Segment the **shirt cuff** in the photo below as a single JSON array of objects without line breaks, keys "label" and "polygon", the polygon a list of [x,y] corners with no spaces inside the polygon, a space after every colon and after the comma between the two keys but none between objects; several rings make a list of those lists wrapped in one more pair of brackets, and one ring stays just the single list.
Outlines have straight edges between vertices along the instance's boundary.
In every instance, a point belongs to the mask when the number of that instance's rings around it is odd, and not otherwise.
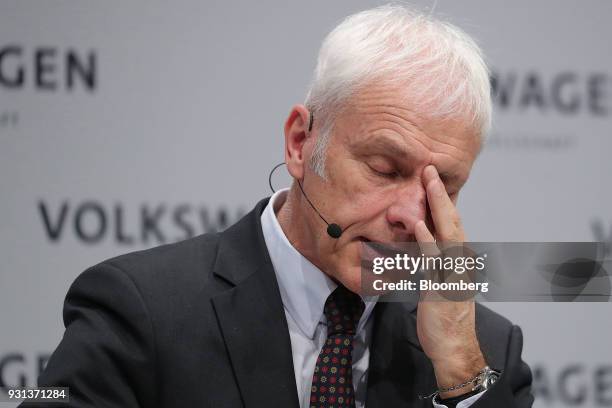
[{"label": "shirt cuff", "polygon": [[[457,403],[456,408],[467,408],[469,407],[479,399],[486,391],[487,390],[485,390],[481,392],[465,399]],[[441,404],[437,402],[438,396],[437,394],[432,400],[433,407],[436,408],[449,408],[445,405]]]}]

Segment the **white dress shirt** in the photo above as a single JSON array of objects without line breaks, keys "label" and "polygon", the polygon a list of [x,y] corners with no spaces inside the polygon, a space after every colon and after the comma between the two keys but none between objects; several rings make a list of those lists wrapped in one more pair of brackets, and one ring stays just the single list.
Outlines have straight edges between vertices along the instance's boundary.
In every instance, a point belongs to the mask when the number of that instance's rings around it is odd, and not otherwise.
[{"label": "white dress shirt", "polygon": [[[323,311],[327,298],[338,285],[298,252],[289,242],[277,220],[276,213],[286,198],[288,188],[276,192],[271,198],[261,217],[261,222],[266,245],[276,274],[288,326],[292,350],[294,371],[300,404],[301,408],[309,408],[312,380],[317,358],[327,336],[326,318]],[[365,408],[367,379],[372,331],[374,317],[372,311],[378,297],[363,297],[365,309],[356,329],[353,345],[352,362],[353,381],[356,408]],[[482,393],[458,403],[457,408],[468,408]],[[434,407],[444,408],[444,405],[433,403]]]}]

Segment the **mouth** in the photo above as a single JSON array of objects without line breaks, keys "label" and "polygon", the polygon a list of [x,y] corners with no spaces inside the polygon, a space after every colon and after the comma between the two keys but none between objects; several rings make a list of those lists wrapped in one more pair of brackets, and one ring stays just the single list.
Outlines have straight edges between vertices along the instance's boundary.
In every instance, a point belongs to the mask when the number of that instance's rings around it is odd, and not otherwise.
[{"label": "mouth", "polygon": [[358,236],[355,240],[360,242],[365,252],[361,252],[365,258],[382,257],[395,257],[397,254],[402,252],[402,246],[398,243],[390,242],[386,242],[369,238],[365,236]]}]

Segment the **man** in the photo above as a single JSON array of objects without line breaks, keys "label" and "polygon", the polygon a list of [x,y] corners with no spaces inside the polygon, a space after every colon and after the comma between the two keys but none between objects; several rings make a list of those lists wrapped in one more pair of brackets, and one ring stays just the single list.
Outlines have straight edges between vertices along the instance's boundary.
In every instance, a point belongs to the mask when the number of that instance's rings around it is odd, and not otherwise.
[{"label": "man", "polygon": [[[400,6],[385,6],[350,16],[330,33],[321,47],[314,80],[304,105],[294,105],[285,124],[285,162],[294,182],[290,189],[279,191],[226,231],[108,260],[80,274],[68,292],[64,312],[66,333],[39,380],[39,386],[70,386],[70,407],[372,407],[422,406],[524,407],[532,405],[530,370],[521,359],[522,337],[519,327],[474,302],[385,303],[361,294],[360,248],[364,242],[416,242],[466,241],[455,205],[490,124],[491,106],[487,69],[474,42],[457,28]],[[326,233],[323,221],[337,224],[337,230]]]}]

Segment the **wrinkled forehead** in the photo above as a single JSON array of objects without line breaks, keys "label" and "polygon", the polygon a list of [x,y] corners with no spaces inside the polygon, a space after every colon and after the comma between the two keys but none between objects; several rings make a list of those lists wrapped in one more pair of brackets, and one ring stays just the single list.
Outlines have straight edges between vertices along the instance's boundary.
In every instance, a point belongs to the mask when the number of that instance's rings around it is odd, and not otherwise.
[{"label": "wrinkled forehead", "polygon": [[384,83],[366,85],[354,93],[346,102],[335,122],[334,131],[342,143],[350,146],[365,142],[377,135],[386,135],[408,145],[416,143],[432,153],[443,152],[449,149],[459,150],[464,159],[475,159],[481,147],[481,136],[473,121],[469,111],[446,114],[438,108],[444,103],[438,101],[434,102],[411,93],[407,87]]}]

